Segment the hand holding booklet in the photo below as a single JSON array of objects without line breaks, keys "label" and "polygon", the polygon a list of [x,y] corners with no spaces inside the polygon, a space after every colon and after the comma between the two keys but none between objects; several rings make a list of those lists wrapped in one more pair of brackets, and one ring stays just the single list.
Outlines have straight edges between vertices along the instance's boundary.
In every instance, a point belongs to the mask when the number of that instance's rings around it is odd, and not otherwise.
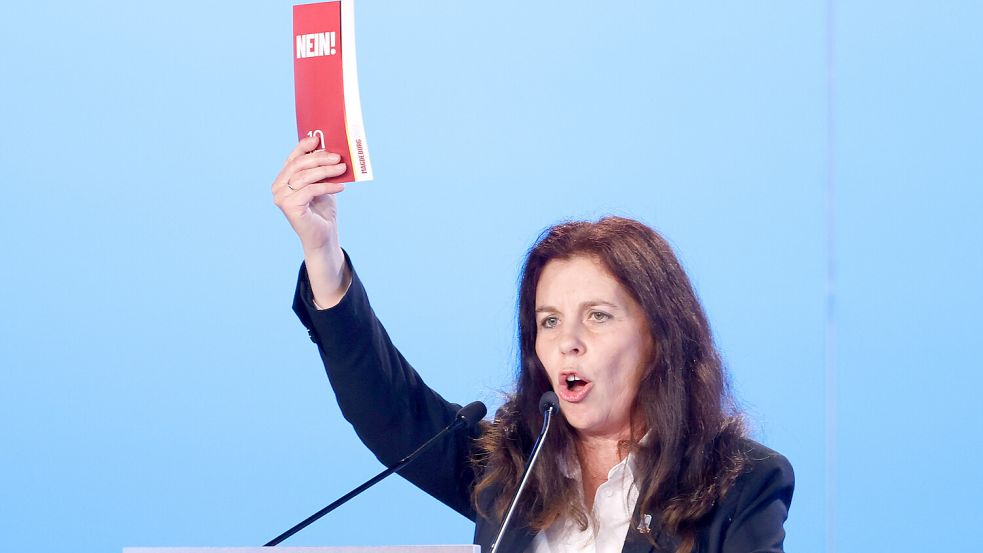
[{"label": "hand holding booklet", "polygon": [[344,174],[326,180],[333,182],[348,182],[372,180],[372,169],[362,119],[356,64],[354,27],[354,0],[336,0],[320,3],[297,5],[293,7],[295,97],[298,138],[317,137],[320,142],[319,149],[340,154],[347,168]]}]

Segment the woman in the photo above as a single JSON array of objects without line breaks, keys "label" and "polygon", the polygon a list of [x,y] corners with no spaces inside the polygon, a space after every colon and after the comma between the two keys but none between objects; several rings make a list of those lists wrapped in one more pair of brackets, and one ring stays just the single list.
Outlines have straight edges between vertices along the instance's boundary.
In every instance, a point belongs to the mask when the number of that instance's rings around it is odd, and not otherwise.
[{"label": "woman", "polygon": [[[581,222],[558,225],[545,232],[530,251],[523,270],[519,293],[520,365],[516,389],[491,423],[485,422],[470,435],[460,433],[443,450],[433,450],[400,473],[411,482],[477,523],[474,541],[489,551],[543,418],[537,404],[544,390],[558,393],[562,417],[549,437],[521,504],[519,520],[495,549],[496,553],[596,552],[780,552],[793,488],[792,468],[784,457],[746,438],[740,416],[730,401],[723,369],[698,299],[668,244],[650,228],[629,219],[607,218],[595,223]],[[362,440],[388,466],[450,422],[458,408],[430,389],[394,347],[370,307],[367,296],[337,238],[335,196],[345,185],[320,181],[345,172],[339,155],[315,150],[315,139],[300,141],[272,185],[275,200],[302,241],[305,256],[293,305],[319,349],[342,411]]]}]

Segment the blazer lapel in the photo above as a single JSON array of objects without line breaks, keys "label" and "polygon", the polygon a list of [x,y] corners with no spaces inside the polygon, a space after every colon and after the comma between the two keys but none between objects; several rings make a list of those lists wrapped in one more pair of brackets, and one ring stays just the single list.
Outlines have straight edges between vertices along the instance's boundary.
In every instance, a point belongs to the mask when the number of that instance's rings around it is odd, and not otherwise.
[{"label": "blazer lapel", "polygon": [[[632,517],[632,522],[628,530],[623,548],[621,553],[674,553],[677,545],[674,540],[661,530],[661,520],[654,516],[650,518],[646,534],[642,534],[638,521],[642,520],[639,511],[640,506],[636,504],[635,511]],[[649,536],[655,536],[657,545],[653,546],[649,540]]]},{"label": "blazer lapel", "polygon": [[[640,533],[636,528],[630,527],[621,553],[652,553],[657,551],[648,540],[646,536]],[[662,553],[660,550],[656,553]]]}]

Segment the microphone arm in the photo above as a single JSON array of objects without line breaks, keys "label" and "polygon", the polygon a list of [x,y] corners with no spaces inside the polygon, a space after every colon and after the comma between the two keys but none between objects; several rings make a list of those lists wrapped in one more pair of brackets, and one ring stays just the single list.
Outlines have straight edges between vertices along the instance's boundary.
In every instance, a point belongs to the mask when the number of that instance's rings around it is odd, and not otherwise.
[{"label": "microphone arm", "polygon": [[493,553],[504,536],[518,504],[519,499],[527,483],[533,466],[537,460],[543,444],[544,438],[550,427],[552,416],[558,405],[558,398],[554,392],[549,391],[542,394],[539,404],[540,409],[543,413],[544,417],[543,425],[528,459],[517,489],[510,503],[498,534],[491,547]]},{"label": "microphone arm", "polygon": [[438,442],[444,435],[464,427],[472,426],[482,419],[488,410],[481,401],[476,401],[460,409],[455,416],[455,420],[418,448],[391,467],[384,470],[372,478],[281,534],[264,545],[264,547],[275,546],[348,501],[393,473],[398,471],[414,460],[422,453]]}]

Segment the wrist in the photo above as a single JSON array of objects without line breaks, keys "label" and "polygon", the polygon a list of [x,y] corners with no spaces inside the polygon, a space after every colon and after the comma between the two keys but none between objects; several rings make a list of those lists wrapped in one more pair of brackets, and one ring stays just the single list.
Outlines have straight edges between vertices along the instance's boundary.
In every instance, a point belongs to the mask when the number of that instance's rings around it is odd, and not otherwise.
[{"label": "wrist", "polygon": [[332,248],[325,248],[305,249],[304,253],[306,269],[311,291],[315,305],[319,309],[326,309],[332,307],[338,303],[344,295],[350,283],[351,277],[343,252],[339,245]]},{"label": "wrist", "polygon": [[302,249],[305,261],[307,261],[309,265],[312,264],[336,267],[344,265],[344,254],[338,241],[332,241],[312,248],[302,244]]}]

